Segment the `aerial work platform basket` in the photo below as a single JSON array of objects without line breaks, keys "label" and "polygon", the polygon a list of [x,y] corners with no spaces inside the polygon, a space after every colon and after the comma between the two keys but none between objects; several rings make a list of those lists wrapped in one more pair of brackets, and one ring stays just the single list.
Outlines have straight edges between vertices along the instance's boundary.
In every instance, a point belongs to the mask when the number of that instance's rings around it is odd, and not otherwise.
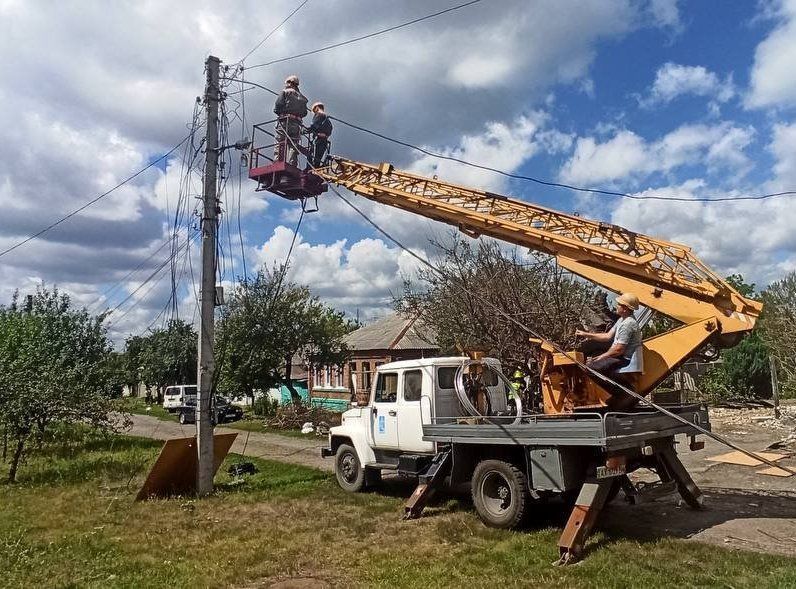
[{"label": "aerial work platform basket", "polygon": [[291,150],[297,151],[296,162],[300,162],[302,157],[306,163],[307,156],[312,153],[313,145],[306,129],[302,126],[298,142],[294,144],[293,140],[286,135],[275,132],[279,118],[254,125],[249,158],[249,178],[258,182],[256,191],[268,191],[290,200],[304,200],[310,197],[315,197],[327,191],[327,185],[323,178],[313,172],[308,164],[303,169],[287,160]]}]

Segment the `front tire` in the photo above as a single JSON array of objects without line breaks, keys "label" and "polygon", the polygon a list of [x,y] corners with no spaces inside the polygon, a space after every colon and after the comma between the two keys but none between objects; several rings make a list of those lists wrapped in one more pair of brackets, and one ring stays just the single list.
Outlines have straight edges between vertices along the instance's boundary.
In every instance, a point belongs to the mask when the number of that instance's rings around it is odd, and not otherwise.
[{"label": "front tire", "polygon": [[335,463],[335,472],[338,483],[344,491],[355,493],[363,490],[365,482],[365,470],[362,466],[355,449],[351,446],[347,444],[342,444],[337,448]]},{"label": "front tire", "polygon": [[495,528],[506,529],[514,529],[520,524],[525,513],[529,498],[528,488],[526,478],[522,471],[510,463],[499,460],[484,460],[477,465],[472,478],[472,494],[473,502],[479,517],[485,525]]},{"label": "front tire", "polygon": [[181,425],[185,425],[186,423],[186,418],[184,413],[180,413],[179,418],[179,422]]}]

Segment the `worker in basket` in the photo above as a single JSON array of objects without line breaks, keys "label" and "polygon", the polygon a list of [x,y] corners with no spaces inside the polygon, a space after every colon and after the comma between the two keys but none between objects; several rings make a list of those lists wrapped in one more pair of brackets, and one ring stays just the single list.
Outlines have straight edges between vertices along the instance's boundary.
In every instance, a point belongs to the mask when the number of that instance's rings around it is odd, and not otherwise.
[{"label": "worker in basket", "polygon": [[[633,314],[639,307],[639,298],[633,293],[624,293],[615,299],[619,317],[613,327],[607,332],[599,333],[576,330],[575,335],[584,339],[600,343],[611,343],[610,347],[599,355],[588,358],[586,365],[597,372],[619,382],[624,385],[634,386],[643,371],[643,354],[641,329]],[[622,391],[610,391],[615,394]]]},{"label": "worker in basket", "polygon": [[310,163],[313,168],[321,167],[330,145],[329,139],[331,135],[333,127],[330,118],[325,112],[325,105],[320,102],[316,102],[312,105],[313,119],[309,129],[313,137],[313,146],[310,159]]},{"label": "worker in basket", "polygon": [[302,129],[302,120],[308,114],[307,106],[308,100],[299,90],[299,77],[291,74],[285,81],[285,87],[278,96],[273,110],[278,117],[276,129],[275,161],[286,161],[294,166],[298,166],[298,151]]}]

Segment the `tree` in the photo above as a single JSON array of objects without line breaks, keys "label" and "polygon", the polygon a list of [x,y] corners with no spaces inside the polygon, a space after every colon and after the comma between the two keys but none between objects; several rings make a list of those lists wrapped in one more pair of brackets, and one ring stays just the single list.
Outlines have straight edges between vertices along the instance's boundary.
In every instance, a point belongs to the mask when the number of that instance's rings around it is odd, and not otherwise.
[{"label": "tree", "polygon": [[[721,352],[721,361],[714,364],[707,372],[700,382],[701,389],[710,397],[715,400],[771,398],[771,386],[769,356],[769,349],[762,335],[762,330],[765,320],[761,320],[758,329],[749,334],[735,346]],[[742,275],[734,274],[727,277],[727,282],[743,296],[754,299],[759,299],[761,295],[755,290],[755,284],[746,283]]]},{"label": "tree", "polygon": [[111,418],[113,390],[108,378],[110,345],[103,322],[105,315],[91,316],[83,309],[74,309],[68,296],[40,285],[26,309],[19,309],[16,294],[9,307],[0,307],[0,421],[13,447],[8,477],[9,481],[15,481],[20,462],[30,441],[41,438],[54,423],[85,424],[112,429],[115,421]]},{"label": "tree", "polygon": [[165,328],[156,329],[142,339],[137,357],[141,379],[147,387],[156,387],[157,402],[162,404],[164,391],[167,386],[177,384],[197,384],[197,353],[198,335],[191,325],[182,320],[171,320]]},{"label": "tree", "polygon": [[781,280],[771,284],[763,293],[764,308],[763,319],[760,326],[760,336],[776,359],[777,363],[779,380],[784,396],[792,397],[796,396],[796,272],[791,272]]},{"label": "tree", "polygon": [[522,256],[517,249],[507,251],[495,240],[480,240],[475,247],[468,241],[454,238],[448,243],[433,242],[442,251],[444,258],[439,266],[443,274],[423,269],[419,273],[420,288],[410,281],[405,282],[403,294],[396,302],[396,309],[407,314],[420,316],[435,335],[435,343],[445,352],[454,352],[458,349],[484,349],[501,359],[505,369],[524,368],[527,364],[529,334],[497,310],[526,324],[539,334],[568,348],[575,344],[574,331],[583,324],[602,323],[605,319],[595,319],[595,302],[599,300],[600,290],[563,271],[551,257],[543,255]]},{"label": "tree", "polygon": [[266,390],[278,384],[286,384],[294,401],[300,401],[299,393],[293,388],[291,376],[293,360],[297,355],[308,365],[341,365],[347,357],[347,350],[341,338],[353,328],[343,314],[324,304],[306,288],[282,281],[284,267],[271,271],[260,271],[254,278],[241,281],[231,295],[222,315],[217,331],[218,364],[220,368],[219,389],[230,394],[244,393],[252,398],[255,390]]}]

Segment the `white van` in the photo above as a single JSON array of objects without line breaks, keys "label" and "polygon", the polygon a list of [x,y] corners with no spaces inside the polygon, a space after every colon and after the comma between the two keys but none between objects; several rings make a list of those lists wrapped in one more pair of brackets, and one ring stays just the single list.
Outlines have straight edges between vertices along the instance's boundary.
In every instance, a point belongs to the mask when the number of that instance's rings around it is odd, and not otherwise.
[{"label": "white van", "polygon": [[164,394],[163,407],[170,412],[174,412],[180,407],[185,405],[187,399],[191,398],[195,399],[197,395],[197,385],[176,385],[167,387]]}]

